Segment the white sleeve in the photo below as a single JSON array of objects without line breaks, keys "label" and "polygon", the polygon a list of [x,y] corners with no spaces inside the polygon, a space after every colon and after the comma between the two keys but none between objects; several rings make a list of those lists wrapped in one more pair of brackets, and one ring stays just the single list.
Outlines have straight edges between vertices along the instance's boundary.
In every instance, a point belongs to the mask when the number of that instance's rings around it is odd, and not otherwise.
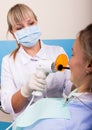
[{"label": "white sleeve", "polygon": [[9,113],[13,113],[13,109],[11,104],[11,100],[12,96],[16,90],[16,88],[13,81],[12,76],[13,78],[12,73],[10,69],[9,62],[9,57],[4,57],[2,61],[1,72],[1,100],[2,106],[5,111]]}]

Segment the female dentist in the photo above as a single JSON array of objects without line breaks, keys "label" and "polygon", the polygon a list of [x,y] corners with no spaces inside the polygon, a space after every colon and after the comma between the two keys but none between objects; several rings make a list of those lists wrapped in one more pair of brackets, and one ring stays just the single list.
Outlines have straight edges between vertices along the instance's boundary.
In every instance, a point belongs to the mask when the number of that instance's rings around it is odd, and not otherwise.
[{"label": "female dentist", "polygon": [[63,48],[58,46],[50,46],[43,43],[40,39],[41,33],[37,18],[34,12],[27,5],[23,4],[16,4],[10,9],[7,15],[8,30],[13,36],[18,46],[13,52],[3,58],[2,62],[1,75],[1,90],[2,88],[1,97],[1,101],[3,109],[7,112],[13,115],[13,120],[15,120],[18,115],[24,110],[32,98],[32,92],[35,91],[40,91],[42,92],[42,96],[35,96],[34,102],[43,97],[62,97],[64,87],[68,94],[71,90],[71,88],[72,84],[70,80],[70,70],[67,70],[61,73],[61,72],[52,73],[47,76],[47,79],[46,77],[42,77],[35,75],[34,74],[36,70],[37,66],[37,62],[41,60],[48,60],[55,61],[57,56],[60,54],[66,54]]}]

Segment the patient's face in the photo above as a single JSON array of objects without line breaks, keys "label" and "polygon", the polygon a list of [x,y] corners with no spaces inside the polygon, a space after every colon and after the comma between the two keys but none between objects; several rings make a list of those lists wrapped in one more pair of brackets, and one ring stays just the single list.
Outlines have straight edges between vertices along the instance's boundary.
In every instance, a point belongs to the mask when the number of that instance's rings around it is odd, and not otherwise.
[{"label": "patient's face", "polygon": [[73,46],[72,51],[72,55],[70,60],[69,63],[71,71],[71,80],[75,85],[79,87],[83,82],[84,78],[86,74],[85,70],[85,66],[86,64],[83,58],[83,55],[80,44],[78,39],[77,38]]}]

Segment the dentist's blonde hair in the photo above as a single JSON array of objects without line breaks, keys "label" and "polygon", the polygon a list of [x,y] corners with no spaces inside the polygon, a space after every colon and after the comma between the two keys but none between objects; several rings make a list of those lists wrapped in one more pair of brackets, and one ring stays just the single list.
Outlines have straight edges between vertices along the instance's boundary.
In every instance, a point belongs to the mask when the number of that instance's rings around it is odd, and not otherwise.
[{"label": "dentist's blonde hair", "polygon": [[[24,20],[28,17],[32,18],[33,16],[37,22],[37,17],[31,8],[24,4],[17,4],[13,6],[13,8],[12,6],[8,12],[7,17],[8,31],[6,31],[11,33],[12,32],[12,28],[15,24],[20,22],[20,21]],[[16,44],[19,46],[11,53],[10,57],[12,54],[15,61],[16,55],[20,47],[20,44]]]},{"label": "dentist's blonde hair", "polygon": [[29,16],[30,17],[34,17],[36,21],[37,19],[37,18],[35,14],[32,10],[31,8],[24,4],[17,4],[12,7],[11,8],[8,12],[7,16],[8,30],[8,31],[12,31],[12,26],[13,26],[17,23],[18,23],[23,20],[25,20],[25,18]]}]

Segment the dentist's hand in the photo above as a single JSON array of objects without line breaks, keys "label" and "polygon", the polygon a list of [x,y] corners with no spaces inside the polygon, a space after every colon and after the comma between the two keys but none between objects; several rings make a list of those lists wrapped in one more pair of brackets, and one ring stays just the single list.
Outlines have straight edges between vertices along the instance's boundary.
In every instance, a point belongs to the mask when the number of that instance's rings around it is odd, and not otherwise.
[{"label": "dentist's hand", "polygon": [[43,92],[45,90],[46,82],[46,75],[42,72],[39,73],[39,71],[37,74],[33,74],[30,79],[27,85],[22,87],[21,90],[21,94],[25,97],[30,97],[33,91],[38,91]]}]

